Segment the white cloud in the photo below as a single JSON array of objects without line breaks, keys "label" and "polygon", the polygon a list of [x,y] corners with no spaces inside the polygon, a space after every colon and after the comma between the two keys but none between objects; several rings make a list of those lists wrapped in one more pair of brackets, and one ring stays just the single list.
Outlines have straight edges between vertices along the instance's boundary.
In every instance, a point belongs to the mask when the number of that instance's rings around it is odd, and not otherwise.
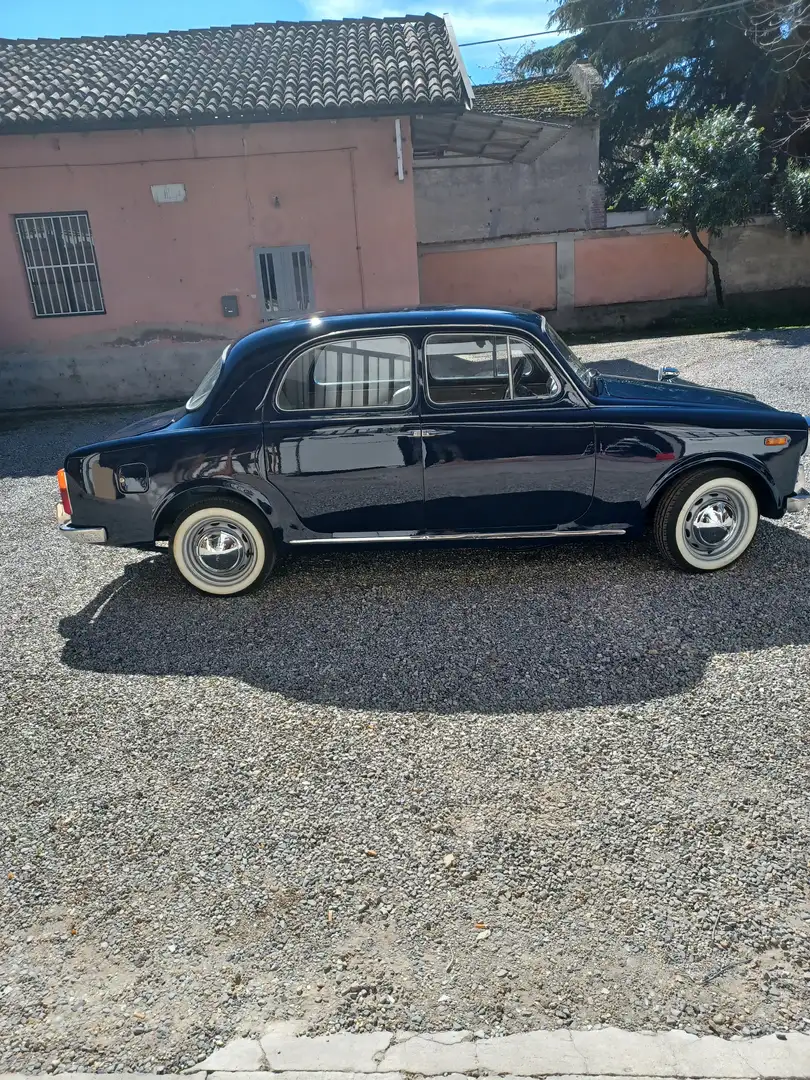
[{"label": "white cloud", "polygon": [[[554,5],[531,3],[526,0],[468,0],[463,4],[458,0],[441,0],[434,10],[434,14],[448,14],[460,43],[534,33],[546,29],[548,13]],[[336,19],[366,16],[395,16],[421,11],[419,5],[410,3],[400,9],[372,0],[302,0],[308,16],[315,19]],[[465,62],[475,81],[481,81],[491,76],[488,70],[498,56],[498,44],[463,50]],[[516,51],[523,41],[503,42],[503,48],[508,52]],[[538,39],[538,43],[551,44],[556,38],[547,37]]]},{"label": "white cloud", "polygon": [[[518,0],[470,0],[465,4],[442,1],[434,13],[449,15],[460,42],[528,33],[545,29],[548,11],[534,3],[522,2]],[[367,16],[380,17],[404,15],[406,11],[369,0],[304,0],[304,5],[309,16],[316,19],[336,19]],[[418,5],[408,4],[407,13],[411,13]]]}]

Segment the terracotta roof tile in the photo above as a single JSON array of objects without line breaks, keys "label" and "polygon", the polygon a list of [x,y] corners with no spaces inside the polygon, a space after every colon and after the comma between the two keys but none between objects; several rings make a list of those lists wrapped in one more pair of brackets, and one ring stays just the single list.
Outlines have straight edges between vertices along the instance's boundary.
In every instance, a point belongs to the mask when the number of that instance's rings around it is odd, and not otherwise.
[{"label": "terracotta roof tile", "polygon": [[313,22],[284,22],[116,37],[66,39],[0,40],[0,133],[127,126],[150,127],[184,123],[241,122],[394,111],[412,112],[462,105],[465,99],[456,56],[444,20],[432,14],[422,16]]}]

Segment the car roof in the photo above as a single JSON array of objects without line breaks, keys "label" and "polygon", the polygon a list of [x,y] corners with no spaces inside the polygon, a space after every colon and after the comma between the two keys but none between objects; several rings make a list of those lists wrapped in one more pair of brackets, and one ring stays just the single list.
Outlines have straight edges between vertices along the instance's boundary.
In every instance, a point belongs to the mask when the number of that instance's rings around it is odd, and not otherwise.
[{"label": "car roof", "polygon": [[389,326],[404,327],[416,327],[450,322],[460,325],[510,322],[514,325],[544,325],[544,317],[529,309],[470,307],[443,305],[425,305],[409,307],[359,311],[313,312],[296,319],[280,319],[250,333],[242,339],[252,345],[280,337],[291,339],[299,336],[303,340],[309,337],[343,330],[382,329]]},{"label": "car roof", "polygon": [[334,333],[403,329],[446,325],[465,326],[506,325],[536,333],[545,329],[544,317],[528,309],[512,308],[487,308],[433,305],[370,311],[340,312],[314,312],[297,319],[279,319],[238,339],[225,353],[225,374],[220,393],[230,393],[231,377],[241,381],[311,339],[315,340]]}]

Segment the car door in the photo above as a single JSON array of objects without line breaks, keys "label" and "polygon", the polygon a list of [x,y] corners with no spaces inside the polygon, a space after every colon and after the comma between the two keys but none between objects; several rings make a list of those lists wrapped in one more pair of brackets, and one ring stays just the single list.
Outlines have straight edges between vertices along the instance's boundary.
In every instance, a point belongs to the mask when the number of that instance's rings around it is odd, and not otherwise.
[{"label": "car door", "polygon": [[425,527],[428,532],[464,532],[543,531],[574,524],[587,512],[593,497],[595,471],[595,430],[589,405],[539,344],[505,329],[467,328],[431,331],[422,342],[423,401],[422,423],[425,469]]},{"label": "car door", "polygon": [[268,479],[284,494],[305,531],[322,537],[420,531],[423,526],[423,469],[415,373],[415,351],[411,339],[400,331],[387,334],[380,330],[328,338],[305,346],[284,363],[268,396],[264,417],[264,453]]}]

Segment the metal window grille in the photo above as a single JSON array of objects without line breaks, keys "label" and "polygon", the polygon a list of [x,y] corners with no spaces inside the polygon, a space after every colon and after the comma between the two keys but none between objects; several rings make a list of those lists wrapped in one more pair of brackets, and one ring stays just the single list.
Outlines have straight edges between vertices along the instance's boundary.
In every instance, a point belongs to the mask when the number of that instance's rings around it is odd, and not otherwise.
[{"label": "metal window grille", "polygon": [[18,237],[26,269],[35,317],[46,317],[105,313],[105,309],[89,218],[86,211],[52,215],[20,215],[15,218]]},{"label": "metal window grille", "polygon": [[311,263],[308,246],[262,248],[256,250],[256,262],[262,318],[266,320],[304,313],[313,310],[314,300],[311,276]]}]

